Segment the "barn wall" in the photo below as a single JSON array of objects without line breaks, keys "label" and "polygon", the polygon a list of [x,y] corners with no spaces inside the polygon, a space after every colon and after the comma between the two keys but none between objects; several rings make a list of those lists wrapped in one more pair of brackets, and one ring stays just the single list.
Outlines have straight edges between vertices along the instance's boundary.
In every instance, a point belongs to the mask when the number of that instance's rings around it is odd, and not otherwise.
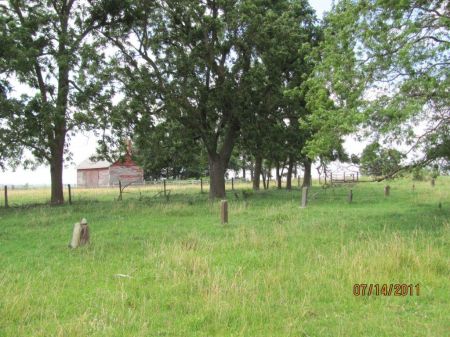
[{"label": "barn wall", "polygon": [[141,183],[144,181],[143,175],[144,175],[143,169],[136,165],[132,160],[128,158],[123,162],[117,162],[112,165],[109,169],[110,183],[112,185],[116,185],[119,183],[119,179],[123,183],[128,183],[132,182]]},{"label": "barn wall", "polygon": [[108,186],[109,184],[109,169],[107,168],[105,169],[99,170],[99,180],[98,185],[101,186]]},{"label": "barn wall", "polygon": [[85,186],[86,184],[86,174],[85,170],[77,170],[77,186]]},{"label": "barn wall", "polygon": [[108,186],[109,182],[109,171],[107,167],[102,169],[89,169],[77,170],[77,185],[84,187],[91,187]]}]

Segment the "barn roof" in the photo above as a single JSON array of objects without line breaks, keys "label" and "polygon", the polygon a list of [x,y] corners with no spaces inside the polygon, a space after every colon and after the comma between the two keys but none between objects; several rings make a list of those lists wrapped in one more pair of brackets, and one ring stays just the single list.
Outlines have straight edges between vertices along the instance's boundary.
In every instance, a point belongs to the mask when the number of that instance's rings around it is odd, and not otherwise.
[{"label": "barn roof", "polygon": [[89,160],[91,159],[86,159],[77,166],[77,169],[94,169],[109,168],[111,165],[111,163],[107,161],[103,160],[97,161],[96,162]]}]

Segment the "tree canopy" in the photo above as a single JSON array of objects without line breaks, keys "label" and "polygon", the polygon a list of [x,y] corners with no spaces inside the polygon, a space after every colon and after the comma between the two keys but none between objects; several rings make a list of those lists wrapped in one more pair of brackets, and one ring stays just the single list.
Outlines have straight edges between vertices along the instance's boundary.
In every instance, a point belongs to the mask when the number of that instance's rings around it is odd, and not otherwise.
[{"label": "tree canopy", "polygon": [[[33,0],[27,1],[10,0],[0,3],[0,74],[1,99],[0,118],[0,166],[4,168],[7,163],[15,167],[19,164],[34,165],[45,163],[50,165],[52,187],[51,200],[53,204],[63,203],[62,174],[64,158],[71,158],[67,147],[70,134],[84,125],[89,119],[88,103],[104,90],[108,77],[98,75],[103,66],[104,55],[95,38],[95,31],[113,22],[105,14],[104,2],[91,2],[70,0],[48,1]],[[22,85],[21,95],[13,90]],[[32,156],[23,158],[27,151],[31,152]]]},{"label": "tree canopy", "polygon": [[424,1],[342,0],[337,2],[324,21],[324,40],[317,50],[321,60],[316,67],[315,74],[308,82],[308,104],[314,112],[306,122],[317,127],[318,133],[309,146],[310,152],[319,152],[344,134],[357,130],[358,125],[366,129],[366,134],[376,139],[409,146],[405,153],[416,154],[413,160],[416,165],[422,165],[442,158],[448,161],[450,115],[449,104],[450,41],[449,36],[450,18],[448,1]]},{"label": "tree canopy", "polygon": [[[291,118],[291,125],[297,124],[297,119],[288,113],[287,100],[281,103],[285,87],[302,80],[302,74],[307,71],[304,64],[307,47],[314,39],[314,21],[313,12],[306,1],[216,1],[196,2],[179,0],[154,3],[139,2],[132,9],[135,21],[130,26],[112,27],[104,33],[105,38],[118,50],[116,68],[126,94],[122,104],[124,114],[137,117],[132,120],[134,131],[143,134],[155,130],[151,123],[159,119],[170,124],[182,126],[183,132],[201,141],[208,156],[210,180],[210,197],[223,197],[225,193],[224,175],[229,163],[235,143],[242,134],[260,133],[261,118],[266,118],[268,114],[277,115],[276,119]],[[265,105],[269,99],[278,103]]]}]

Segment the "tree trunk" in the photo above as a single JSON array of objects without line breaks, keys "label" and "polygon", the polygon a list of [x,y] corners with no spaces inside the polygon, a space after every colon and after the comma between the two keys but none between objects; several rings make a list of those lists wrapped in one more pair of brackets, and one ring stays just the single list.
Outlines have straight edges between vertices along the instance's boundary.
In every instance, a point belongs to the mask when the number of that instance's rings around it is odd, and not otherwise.
[{"label": "tree trunk", "polygon": [[262,171],[262,157],[261,155],[257,155],[255,158],[255,167],[253,183],[253,190],[259,190],[260,188],[260,178]]},{"label": "tree trunk", "polygon": [[61,153],[52,158],[50,165],[51,177],[51,205],[60,205],[64,203],[63,184],[62,180],[63,164],[63,150]]},{"label": "tree trunk", "polygon": [[267,180],[266,189],[269,189],[270,185],[270,181],[272,176],[271,172],[272,168],[270,167],[270,163],[269,166],[267,168]]},{"label": "tree trunk", "polygon": [[287,175],[286,189],[289,190],[293,189],[292,188],[292,176],[294,163],[292,159],[293,158],[289,158],[288,168]]},{"label": "tree trunk", "polygon": [[263,168],[262,171],[261,169],[262,175],[263,189],[266,190],[267,188],[267,183],[266,185],[267,179],[267,175],[265,171],[264,170]]},{"label": "tree trunk", "polygon": [[213,137],[213,142],[210,137],[205,137],[203,140],[207,148],[210,176],[210,183],[209,198],[212,200],[218,198],[223,198],[226,196],[225,189],[225,174],[229,163],[236,139],[238,135],[239,128],[236,123],[232,123],[225,133],[221,147],[218,149],[217,137]]},{"label": "tree trunk", "polygon": [[312,165],[311,160],[308,158],[303,161],[304,167],[304,177],[302,187],[308,187],[312,185],[311,167]]},{"label": "tree trunk", "polygon": [[58,64],[58,84],[56,102],[56,115],[54,119],[54,123],[53,132],[49,132],[48,139],[51,145],[51,156],[50,160],[51,180],[51,205],[59,205],[64,203],[63,184],[62,180],[65,143],[67,120],[66,112],[67,112],[69,89],[69,73],[70,69],[69,62],[70,56],[66,46],[66,37],[69,13],[65,13],[62,18],[61,25],[61,32],[58,50],[57,62]]},{"label": "tree trunk", "polygon": [[225,166],[222,159],[218,156],[209,156],[209,160],[210,182],[210,186],[209,195],[210,199],[220,198],[224,198],[226,194],[225,191]]},{"label": "tree trunk", "polygon": [[282,187],[281,177],[280,170],[280,165],[278,162],[276,165],[276,175],[277,185],[277,189],[281,189]]}]

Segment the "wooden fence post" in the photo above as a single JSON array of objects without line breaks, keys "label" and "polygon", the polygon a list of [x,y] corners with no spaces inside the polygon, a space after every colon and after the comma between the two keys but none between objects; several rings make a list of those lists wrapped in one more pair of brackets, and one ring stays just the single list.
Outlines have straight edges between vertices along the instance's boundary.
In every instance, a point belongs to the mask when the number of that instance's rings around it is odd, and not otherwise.
[{"label": "wooden fence post", "polygon": [[308,186],[306,186],[302,188],[302,192],[301,207],[304,208],[307,206],[308,188],[309,190]]},{"label": "wooden fence post", "polygon": [[71,186],[72,185],[68,184],[68,192],[69,200],[69,204],[72,204],[72,199],[71,190]]},{"label": "wooden fence post", "polygon": [[348,202],[351,203],[352,203],[353,197],[352,189],[350,189],[348,196]]},{"label": "wooden fence post", "polygon": [[330,184],[334,183],[333,182],[333,179],[332,172],[330,172]]},{"label": "wooden fence post", "polygon": [[390,195],[390,186],[388,185],[386,185],[384,189],[384,196],[387,197]]},{"label": "wooden fence post", "polygon": [[413,184],[412,189],[414,193],[415,190],[415,184]]},{"label": "wooden fence post", "polygon": [[119,182],[119,195],[118,200],[121,201],[122,201],[122,187],[120,179]]},{"label": "wooden fence post", "polygon": [[227,224],[228,222],[228,205],[227,200],[222,200],[221,203],[221,223],[223,224]]},{"label": "wooden fence post", "polygon": [[5,208],[8,208],[9,207],[8,200],[8,189],[6,185],[4,187],[4,198]]},{"label": "wooden fence post", "polygon": [[232,187],[233,192],[234,190],[234,178],[232,178],[231,181]]},{"label": "wooden fence post", "polygon": [[300,175],[297,177],[298,181],[298,188],[300,188]]},{"label": "wooden fence post", "polygon": [[431,186],[434,187],[435,185],[435,178],[432,178],[431,181]]},{"label": "wooden fence post", "polygon": [[357,181],[359,181],[359,172],[357,172]]},{"label": "wooden fence post", "polygon": [[166,180],[163,180],[164,195],[165,197],[166,195]]},{"label": "wooden fence post", "polygon": [[201,193],[203,193],[203,182],[201,177],[200,180]]}]

